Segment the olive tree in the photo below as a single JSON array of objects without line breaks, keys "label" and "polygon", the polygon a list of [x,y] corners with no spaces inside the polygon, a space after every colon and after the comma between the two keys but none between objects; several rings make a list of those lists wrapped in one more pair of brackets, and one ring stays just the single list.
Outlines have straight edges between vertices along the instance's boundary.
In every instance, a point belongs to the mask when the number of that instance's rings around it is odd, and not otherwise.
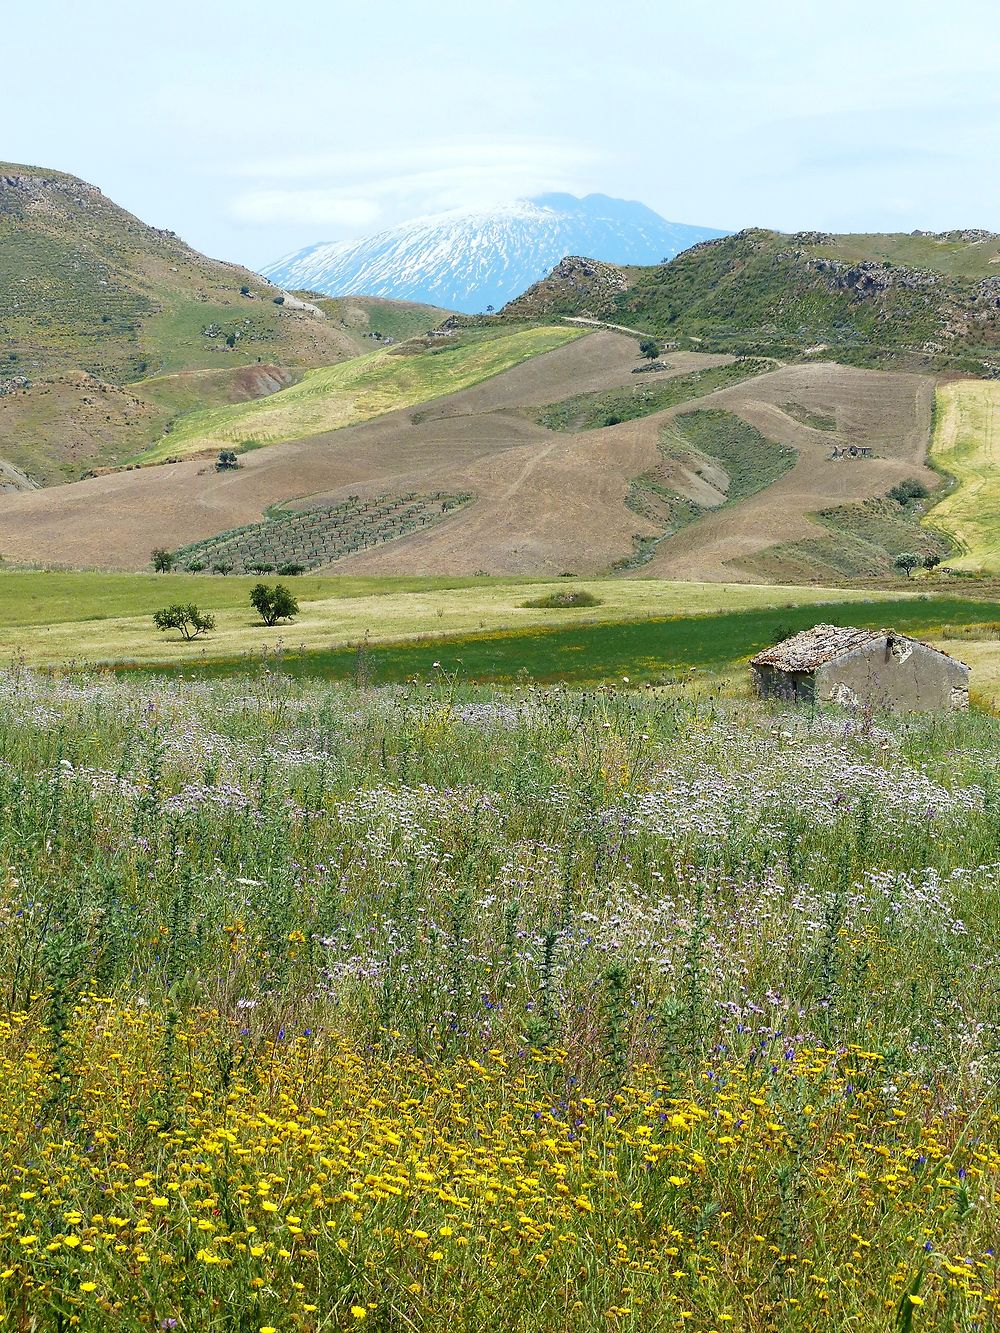
[{"label": "olive tree", "polygon": [[214,616],[203,612],[193,604],[175,604],[154,612],[153,620],[156,627],[159,631],[178,630],[184,640],[190,641],[216,628]]},{"label": "olive tree", "polygon": [[299,611],[298,601],[284,585],[278,584],[270,587],[262,583],[257,583],[250,593],[250,602],[260,615],[266,625],[273,626],[280,620],[293,618]]}]

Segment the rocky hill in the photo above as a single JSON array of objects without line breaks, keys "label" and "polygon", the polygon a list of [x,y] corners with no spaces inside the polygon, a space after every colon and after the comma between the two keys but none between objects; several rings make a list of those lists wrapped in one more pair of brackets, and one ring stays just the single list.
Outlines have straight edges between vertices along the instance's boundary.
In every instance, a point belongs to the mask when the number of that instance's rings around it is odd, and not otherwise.
[{"label": "rocky hill", "polygon": [[950,370],[989,376],[1000,375],[1000,236],[975,229],[937,234],[841,236],[813,232],[788,235],[752,228],[735,235],[695,245],[668,263],[645,267],[596,265],[592,260],[569,258],[504,309],[502,317],[517,320],[558,315],[596,318],[641,329],[659,337],[703,350],[761,354],[783,357],[816,356],[862,366]]},{"label": "rocky hill", "polygon": [[672,256],[696,242],[723,234],[716,230],[669,222],[640,203],[594,194],[581,199],[567,194],[547,194],[483,210],[447,212],[419,218],[362,240],[312,245],[265,268],[263,272],[284,287],[309,289],[335,296],[360,293],[429,303],[468,313],[499,307],[541,277],[567,254],[587,254],[615,264],[650,264]]}]

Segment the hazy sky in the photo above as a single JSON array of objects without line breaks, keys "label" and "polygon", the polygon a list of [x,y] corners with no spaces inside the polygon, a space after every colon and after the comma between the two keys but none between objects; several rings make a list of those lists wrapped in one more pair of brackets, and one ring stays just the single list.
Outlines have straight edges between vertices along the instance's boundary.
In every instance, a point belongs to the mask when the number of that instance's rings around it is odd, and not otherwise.
[{"label": "hazy sky", "polygon": [[981,226],[1000,231],[1000,6],[993,0],[741,1],[477,0],[287,0],[283,5],[249,0],[36,0],[4,7],[0,158],[59,168],[87,178],[118,202],[213,255],[258,266],[304,244],[365,234],[417,214],[551,190],[596,191],[642,200],[671,220],[732,229],[758,224],[782,229],[903,230]]}]

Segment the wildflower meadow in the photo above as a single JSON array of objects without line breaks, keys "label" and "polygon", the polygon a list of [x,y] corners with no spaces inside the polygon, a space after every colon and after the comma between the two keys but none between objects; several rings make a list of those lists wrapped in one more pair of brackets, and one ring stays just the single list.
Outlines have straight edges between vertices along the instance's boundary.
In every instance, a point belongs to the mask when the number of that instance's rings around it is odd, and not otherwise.
[{"label": "wildflower meadow", "polygon": [[38,673],[14,665],[0,679],[0,1329],[265,1333],[324,1330],[727,1330],[991,1330],[1000,1324],[1000,1105],[1000,723],[987,712],[894,719],[628,687],[484,690],[444,677],[381,688],[294,680],[273,669],[217,681]]}]

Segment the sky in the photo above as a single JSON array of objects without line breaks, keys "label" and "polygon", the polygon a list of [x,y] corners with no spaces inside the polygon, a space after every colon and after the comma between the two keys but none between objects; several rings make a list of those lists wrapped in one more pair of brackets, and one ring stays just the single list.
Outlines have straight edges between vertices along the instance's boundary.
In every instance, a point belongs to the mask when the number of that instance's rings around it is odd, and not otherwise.
[{"label": "sky", "polygon": [[257,267],[310,243],[363,236],[421,214],[558,190],[636,198],[673,221],[735,230],[751,224],[785,230],[875,231],[1000,226],[1000,9],[995,0],[841,0],[834,6],[814,0],[686,0],[496,0],[485,6],[470,0],[286,0],[284,6],[252,0],[37,0],[4,9],[4,75],[0,85],[0,159],[56,168],[85,178],[149,223],[170,229],[207,254]]}]

